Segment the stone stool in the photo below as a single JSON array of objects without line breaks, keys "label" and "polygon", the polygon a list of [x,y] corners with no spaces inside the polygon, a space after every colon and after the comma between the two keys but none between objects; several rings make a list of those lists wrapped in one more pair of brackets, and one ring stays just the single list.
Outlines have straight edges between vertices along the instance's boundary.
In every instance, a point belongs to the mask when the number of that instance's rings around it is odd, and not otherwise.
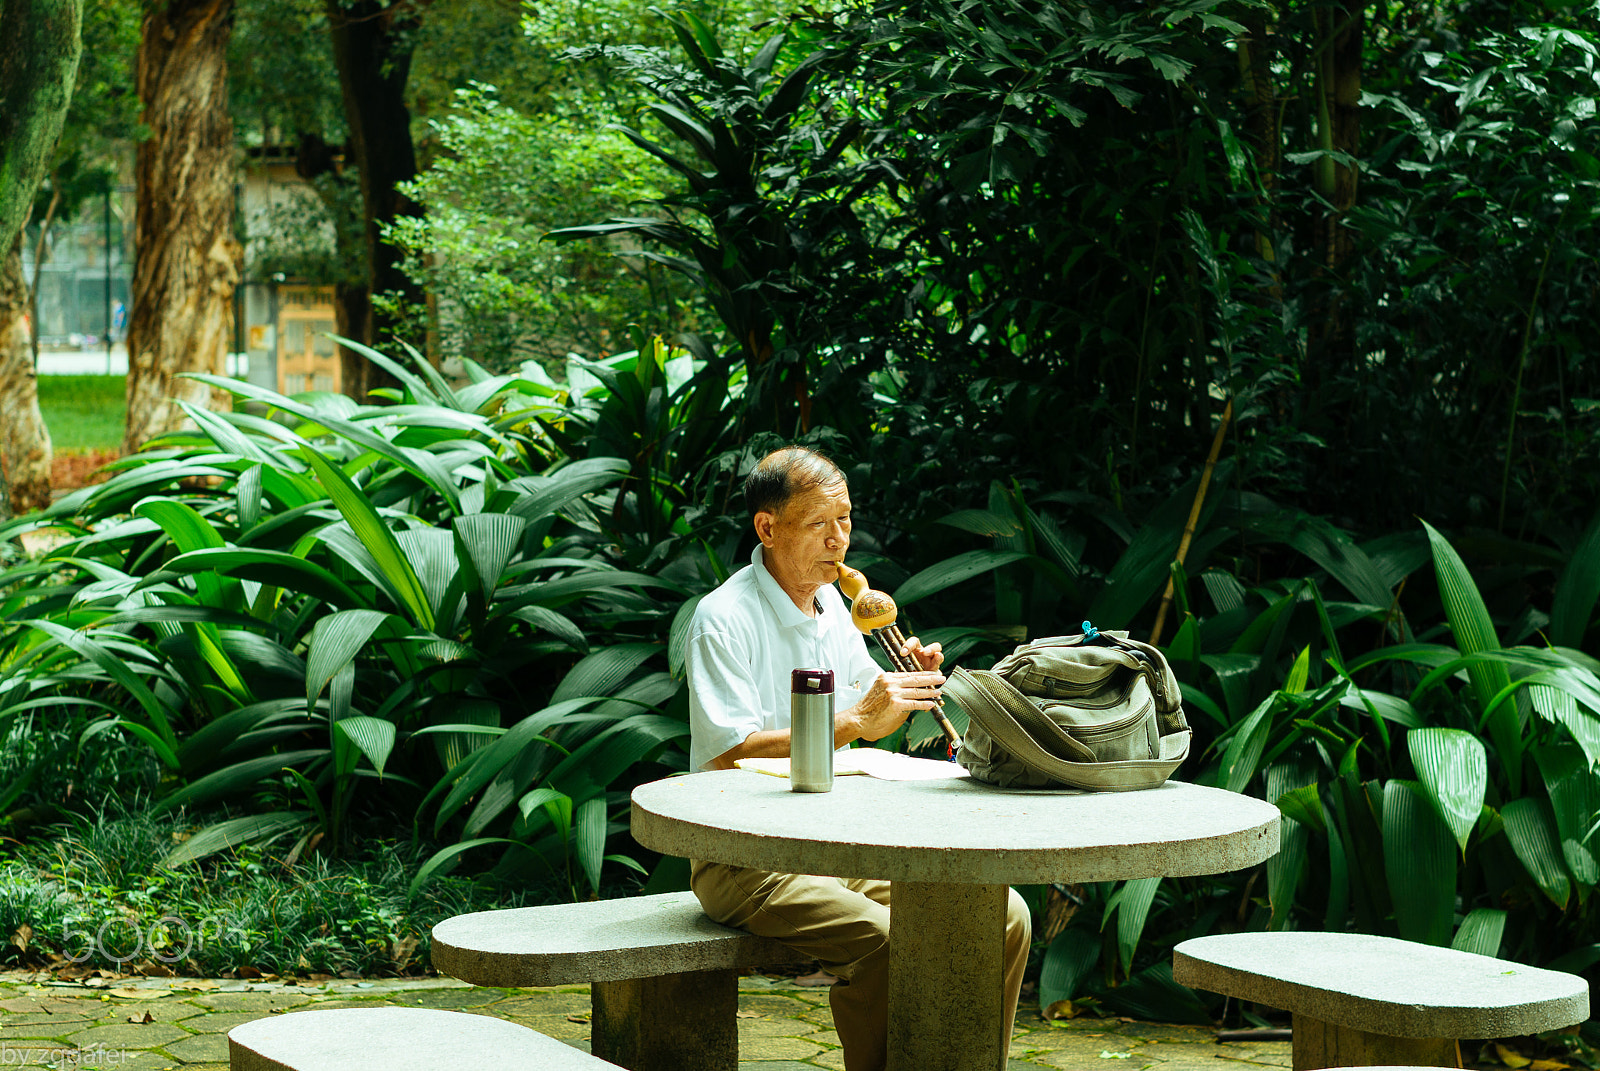
[{"label": "stone stool", "polygon": [[1589,1014],[1588,983],[1580,977],[1475,954],[1389,938],[1347,933],[1275,932],[1216,935],[1184,941],[1174,949],[1173,978],[1182,984],[1289,1011],[1293,1016],[1293,1071],[1349,1066],[1459,1066],[1457,1039],[1501,1038],[1561,1028],[1585,1021]]}]

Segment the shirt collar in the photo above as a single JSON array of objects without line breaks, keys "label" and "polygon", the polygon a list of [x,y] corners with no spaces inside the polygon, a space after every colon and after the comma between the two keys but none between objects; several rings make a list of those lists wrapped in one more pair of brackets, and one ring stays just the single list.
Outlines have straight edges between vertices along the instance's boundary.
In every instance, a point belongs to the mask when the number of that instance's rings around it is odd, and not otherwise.
[{"label": "shirt collar", "polygon": [[764,562],[764,547],[758,543],[752,553],[751,562],[754,569],[758,588],[783,627],[798,627],[814,620],[803,612],[766,569]]}]

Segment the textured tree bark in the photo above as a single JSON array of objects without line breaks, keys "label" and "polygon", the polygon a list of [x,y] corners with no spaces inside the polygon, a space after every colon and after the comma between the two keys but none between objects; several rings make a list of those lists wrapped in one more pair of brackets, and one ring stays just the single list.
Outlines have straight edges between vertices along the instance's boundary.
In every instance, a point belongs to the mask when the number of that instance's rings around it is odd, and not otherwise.
[{"label": "textured tree bark", "polygon": [[217,411],[230,408],[230,394],[177,376],[185,372],[224,373],[233,297],[241,249],[233,234],[234,204],[233,130],[226,87],[226,52],[233,19],[233,0],[170,0],[145,15],[135,76],[151,137],[139,146],[136,170],[136,247],[128,338],[129,364],[124,452],[136,450],[150,437],[179,428],[186,419],[176,400]]},{"label": "textured tree bark", "polygon": [[[51,440],[38,406],[36,380],[25,318],[28,302],[21,258],[21,238],[20,233],[0,262],[0,474],[0,490],[9,486],[8,504],[12,513],[20,515],[48,507],[51,496]],[[0,517],[5,515],[6,501],[0,500]]]},{"label": "textured tree bark", "polygon": [[[412,42],[421,20],[423,0],[326,0],[336,64],[339,72],[351,156],[359,172],[364,206],[369,298],[361,325],[351,324],[356,339],[381,349],[398,326],[372,297],[392,293],[406,306],[419,306],[423,299],[420,288],[402,272],[402,251],[383,239],[382,226],[402,216],[422,214],[419,206],[396,187],[416,177],[416,159],[404,94],[412,56]],[[393,384],[391,377],[349,351],[343,351],[342,375],[345,393],[361,399],[374,387]],[[350,312],[352,303],[341,303]]]},{"label": "textured tree bark", "polygon": [[0,249],[8,250],[28,217],[34,195],[48,167],[67,112],[81,54],[82,0],[0,0]]},{"label": "textured tree bark", "polygon": [[1243,21],[1248,31],[1237,39],[1236,48],[1241,77],[1246,95],[1247,137],[1255,156],[1256,170],[1260,180],[1261,196],[1259,203],[1262,225],[1256,228],[1257,254],[1268,262],[1276,261],[1272,238],[1278,231],[1276,197],[1282,148],[1276,80],[1272,68],[1276,50],[1272,28],[1266,15],[1259,11],[1251,11]]},{"label": "textured tree bark", "polygon": [[1351,164],[1335,163],[1334,212],[1329,218],[1328,251],[1329,266],[1337,271],[1355,250],[1355,240],[1353,231],[1344,225],[1345,217],[1356,202],[1358,172],[1353,161],[1359,158],[1361,76],[1364,29],[1364,5],[1356,2],[1336,11],[1337,24],[1332,44],[1333,77],[1329,86],[1334,148],[1350,157]]},{"label": "textured tree bark", "polygon": [[36,191],[50,163],[68,108],[82,50],[83,0],[0,0],[0,519],[8,516],[13,506],[23,513],[49,504],[50,441],[39,413],[25,318],[27,292],[21,268],[20,239]]}]

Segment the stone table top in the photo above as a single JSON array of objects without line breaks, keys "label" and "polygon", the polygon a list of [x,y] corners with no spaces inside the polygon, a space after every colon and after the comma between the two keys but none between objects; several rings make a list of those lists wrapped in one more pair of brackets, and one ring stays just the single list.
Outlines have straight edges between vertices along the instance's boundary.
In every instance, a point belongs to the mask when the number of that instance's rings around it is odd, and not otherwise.
[{"label": "stone table top", "polygon": [[643,846],[668,854],[782,872],[932,883],[1027,884],[1054,881],[1082,882],[1224,873],[1262,863],[1278,850],[1279,811],[1263,801],[1218,789],[1171,781],[1156,789],[1127,792],[1001,789],[966,778],[920,781],[891,781],[859,776],[839,777],[829,793],[792,793],[787,780],[740,769],[679,776],[639,786],[632,794],[632,831]]}]

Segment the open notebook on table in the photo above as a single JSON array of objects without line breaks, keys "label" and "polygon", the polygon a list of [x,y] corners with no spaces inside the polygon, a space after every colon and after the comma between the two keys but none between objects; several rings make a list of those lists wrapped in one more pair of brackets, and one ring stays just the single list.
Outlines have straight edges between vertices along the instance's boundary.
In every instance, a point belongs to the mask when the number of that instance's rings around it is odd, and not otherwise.
[{"label": "open notebook on table", "polygon": [[[917,780],[965,777],[968,773],[961,765],[950,761],[918,758],[874,748],[854,748],[834,753],[834,776],[863,775],[888,780]],[[738,768],[784,778],[789,777],[790,763],[789,758],[748,758],[735,761]]]}]

